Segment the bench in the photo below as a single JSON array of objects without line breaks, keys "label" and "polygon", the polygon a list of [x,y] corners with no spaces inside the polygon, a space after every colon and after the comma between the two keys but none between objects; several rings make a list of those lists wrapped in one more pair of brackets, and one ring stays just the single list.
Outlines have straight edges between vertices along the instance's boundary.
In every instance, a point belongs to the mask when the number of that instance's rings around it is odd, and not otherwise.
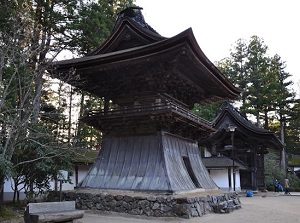
[{"label": "bench", "polygon": [[75,207],[75,201],[65,201],[63,202],[51,202],[31,203],[27,204],[24,214],[24,219],[25,223],[38,223],[57,222],[61,222],[70,223],[74,222],[74,220],[82,218],[84,214],[84,210],[76,210]]}]

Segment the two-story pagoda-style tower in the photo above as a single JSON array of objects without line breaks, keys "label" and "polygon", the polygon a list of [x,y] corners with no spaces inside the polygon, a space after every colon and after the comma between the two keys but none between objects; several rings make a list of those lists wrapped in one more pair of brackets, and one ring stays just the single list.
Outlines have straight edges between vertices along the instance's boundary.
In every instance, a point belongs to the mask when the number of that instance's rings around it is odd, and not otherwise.
[{"label": "two-story pagoda-style tower", "polygon": [[78,187],[83,188],[95,188],[107,190],[127,190],[151,192],[172,193],[186,192],[198,189],[217,189],[216,185],[210,177],[202,162],[199,152],[197,141],[203,139],[215,131],[208,122],[189,112],[195,103],[206,103],[236,98],[241,90],[232,85],[223,75],[207,58],[198,45],[191,29],[185,31],[171,38],[165,38],[160,35],[145,22],[139,7],[128,7],[120,13],[110,37],[97,49],[89,55],[81,58],[62,61],[53,63],[50,71],[54,77],[61,79],[78,88],[105,99],[105,105],[102,110],[94,111],[82,118],[84,122],[102,131],[103,135],[103,142],[98,158]]}]

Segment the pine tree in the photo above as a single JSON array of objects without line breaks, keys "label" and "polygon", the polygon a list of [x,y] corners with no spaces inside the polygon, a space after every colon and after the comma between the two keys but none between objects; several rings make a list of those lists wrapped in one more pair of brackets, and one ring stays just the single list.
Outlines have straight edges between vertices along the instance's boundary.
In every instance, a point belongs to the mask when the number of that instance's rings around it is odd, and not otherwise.
[{"label": "pine tree", "polygon": [[[47,64],[56,58],[61,51],[68,49],[74,52],[78,49],[79,54],[88,53],[93,47],[93,43],[98,46],[108,34],[109,29],[113,23],[111,15],[115,16],[115,10],[130,1],[99,1],[61,0],[46,1],[42,0],[9,0],[2,1],[0,17],[0,100],[0,191],[2,190],[4,179],[13,176],[21,165],[30,163],[35,164],[37,160],[46,169],[52,165],[54,171],[57,167],[53,160],[65,152],[58,149],[63,147],[64,137],[67,122],[63,116],[63,107],[56,107],[55,102],[49,103],[47,97],[51,95],[49,88],[45,88],[48,92],[43,91],[43,86],[47,85],[48,79],[46,75]],[[32,149],[39,157],[26,156],[26,160],[20,160],[18,154],[23,154],[28,149]],[[91,36],[86,34],[85,28],[91,31],[97,27],[98,32],[90,32]],[[36,179],[30,177],[30,190],[32,190],[32,183],[37,183]],[[87,28],[86,23],[92,21],[94,25]],[[84,39],[91,40],[91,43],[83,43]],[[75,37],[79,37],[77,43]],[[59,96],[65,100],[65,96]]]},{"label": "pine tree", "polygon": [[299,140],[295,140],[295,134],[298,139],[299,135],[296,122],[298,116],[295,112],[297,107],[297,101],[295,98],[295,93],[291,87],[293,82],[289,80],[290,74],[285,71],[286,66],[279,55],[268,56],[268,48],[263,39],[253,35],[248,42],[244,40],[238,40],[237,45],[231,53],[230,56],[219,63],[220,68],[231,80],[235,84],[244,88],[240,102],[240,109],[242,114],[255,117],[257,126],[274,131],[281,139],[283,143],[287,143],[287,151],[295,150],[296,144],[293,144],[293,141],[299,142]]}]

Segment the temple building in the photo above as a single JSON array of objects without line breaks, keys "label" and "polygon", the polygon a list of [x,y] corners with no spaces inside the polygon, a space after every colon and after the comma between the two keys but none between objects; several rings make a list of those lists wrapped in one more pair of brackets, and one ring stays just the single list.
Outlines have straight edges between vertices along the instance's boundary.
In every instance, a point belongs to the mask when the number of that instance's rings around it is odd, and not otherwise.
[{"label": "temple building", "polygon": [[212,123],[214,128],[218,130],[199,144],[206,145],[207,152],[203,161],[203,162],[209,171],[211,176],[221,189],[238,191],[251,189],[252,190],[266,190],[265,179],[265,175],[264,158],[265,154],[269,153],[269,149],[280,151],[284,148],[284,144],[277,137],[274,132],[266,130],[255,125],[248,120],[231,105],[228,103],[224,103],[222,109]]},{"label": "temple building", "polygon": [[162,37],[149,25],[145,22],[139,7],[128,7],[120,13],[110,36],[103,44],[89,55],[76,59],[54,62],[49,70],[52,76],[60,79],[82,90],[104,99],[105,104],[96,111],[92,111],[80,120],[103,132],[103,142],[97,159],[84,179],[78,184],[78,188],[92,188],[108,190],[123,190],[159,192],[170,194],[199,190],[217,189],[217,186],[210,176],[202,162],[198,147],[198,141],[203,140],[216,131],[210,123],[190,112],[196,102],[203,104],[212,102],[236,99],[242,90],[235,87],[214,65],[205,55],[200,48],[190,28],[170,38]]}]

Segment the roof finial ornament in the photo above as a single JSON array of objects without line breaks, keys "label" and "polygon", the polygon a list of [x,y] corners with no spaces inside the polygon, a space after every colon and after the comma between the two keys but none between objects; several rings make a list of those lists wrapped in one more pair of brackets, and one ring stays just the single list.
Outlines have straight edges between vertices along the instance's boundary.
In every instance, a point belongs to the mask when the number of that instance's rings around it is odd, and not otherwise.
[{"label": "roof finial ornament", "polygon": [[151,26],[146,23],[141,11],[144,8],[137,6],[130,6],[127,4],[125,9],[124,9],[118,14],[118,18],[116,23],[115,26],[116,28],[118,24],[119,24],[122,19],[126,17],[138,24],[144,28],[149,29],[149,30],[158,34]]},{"label": "roof finial ornament", "polygon": [[143,9],[142,7],[136,6],[129,6],[129,4],[126,4],[126,8],[122,10],[119,14],[119,16],[123,15],[124,16],[131,17],[131,18],[135,17],[137,12]]}]

